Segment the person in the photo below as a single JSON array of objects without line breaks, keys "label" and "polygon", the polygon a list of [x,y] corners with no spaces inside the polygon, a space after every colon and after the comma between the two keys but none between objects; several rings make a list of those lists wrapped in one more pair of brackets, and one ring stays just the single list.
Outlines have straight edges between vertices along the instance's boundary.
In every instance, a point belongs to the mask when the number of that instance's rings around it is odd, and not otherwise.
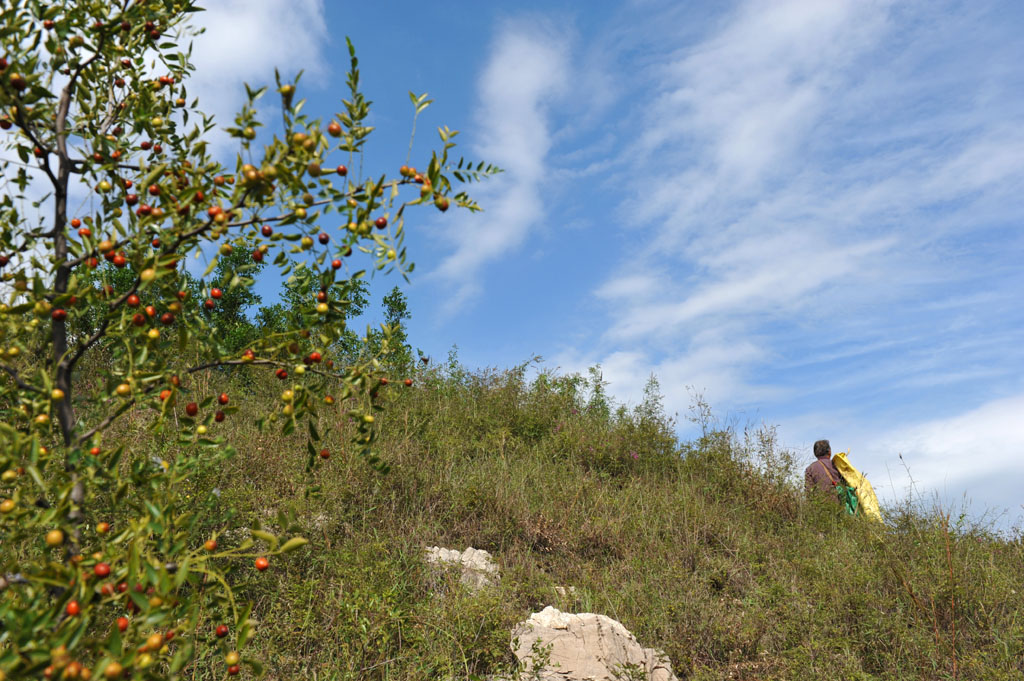
[{"label": "person", "polygon": [[808,491],[819,490],[826,493],[839,504],[840,502],[835,487],[846,483],[832,462],[831,457],[831,448],[828,440],[820,440],[814,443],[813,449],[816,460],[805,469],[805,487]]}]

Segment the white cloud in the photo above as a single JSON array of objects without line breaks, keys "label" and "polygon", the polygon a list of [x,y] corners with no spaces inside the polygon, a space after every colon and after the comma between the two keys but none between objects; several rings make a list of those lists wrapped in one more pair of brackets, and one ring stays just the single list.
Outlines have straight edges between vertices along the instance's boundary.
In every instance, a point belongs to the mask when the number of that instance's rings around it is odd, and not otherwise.
[{"label": "white cloud", "polygon": [[720,329],[697,334],[684,353],[675,353],[659,358],[648,350],[618,349],[603,355],[582,356],[569,349],[554,358],[562,372],[586,374],[588,367],[599,365],[610,394],[618,401],[630,405],[640,404],[644,387],[652,374],[657,377],[664,397],[663,403],[667,414],[684,413],[689,409],[694,394],[698,394],[711,404],[729,404],[748,407],[779,396],[780,390],[771,386],[749,385],[744,375],[746,367],[765,359],[765,349],[751,340],[725,333]]},{"label": "white cloud", "polygon": [[963,481],[982,479],[998,475],[1019,478],[1024,471],[1024,393],[983,403],[979,406],[949,418],[939,418],[900,428],[882,434],[865,445],[865,452],[881,459],[884,451],[891,457],[899,453],[903,455],[917,484],[932,490],[947,490],[953,482],[957,488]]},{"label": "white cloud", "polygon": [[[291,79],[297,71],[304,69],[305,73],[299,87],[316,88],[316,81],[326,73],[330,62],[325,53],[328,37],[323,0],[217,0],[206,4],[205,11],[194,15],[195,25],[204,27],[205,31],[194,39],[191,62],[197,67],[188,84],[190,99],[198,94],[200,111],[214,116],[219,127],[232,125],[234,116],[245,101],[244,82],[254,86],[269,85],[273,89],[275,67],[279,69],[283,79]],[[217,150],[234,151],[226,138],[216,138]],[[267,103],[276,100],[269,94],[265,99]]]},{"label": "white cloud", "polygon": [[806,195],[760,193],[764,184],[787,172],[826,106],[829,91],[851,59],[870,46],[885,20],[876,3],[745,3],[716,34],[680,52],[667,66],[654,68],[655,87],[661,90],[642,121],[639,140],[623,157],[642,160],[629,169],[637,197],[622,207],[623,214],[645,221],[663,219],[662,226],[625,260],[645,264],[625,266],[599,286],[594,295],[617,304],[588,364],[600,363],[615,395],[632,402],[639,399],[648,375],[656,374],[665,390],[668,411],[686,411],[691,397],[682,387],[691,387],[712,404],[739,409],[782,396],[787,390],[751,379],[751,371],[774,356],[757,331],[758,320],[789,318],[813,306],[822,291],[856,277],[866,278],[876,269],[867,263],[895,245],[892,237],[837,238],[835,225],[808,219]]},{"label": "white cloud", "polygon": [[[765,319],[789,319],[808,310],[815,316],[823,291],[871,279],[899,238],[874,234],[844,234],[845,215],[813,215],[822,188],[804,178],[796,164],[850,63],[876,43],[886,24],[885,4],[853,2],[815,3],[788,1],[771,3],[745,3],[724,22],[720,31],[681,51],[666,66],[653,68],[653,78],[660,93],[643,119],[639,141],[624,156],[643,160],[630,169],[637,198],[623,206],[623,214],[663,222],[652,238],[630,254],[629,261],[645,263],[643,272],[628,266],[612,276],[594,292],[599,298],[627,300],[610,320],[601,341],[607,355],[626,344],[640,344],[651,359],[638,373],[667,372],[686,384],[701,383],[717,398],[739,398],[743,403],[771,391],[750,383],[744,376],[770,354],[757,335],[757,324]],[[712,335],[728,350],[743,349],[735,355],[716,354],[710,362],[707,344],[697,342],[698,330]],[[763,189],[781,178],[792,184],[781,191]],[[675,274],[654,279],[654,272]]]},{"label": "white cloud", "polygon": [[[1019,221],[1024,209],[1024,102],[1007,78],[1007,66],[1024,53],[990,8],[957,8],[958,21],[950,21],[948,4],[876,1],[748,0],[692,28],[697,10],[647,3],[643,59],[627,63],[637,105],[625,113],[636,141],[616,154],[607,185],[633,192],[619,207],[631,246],[591,293],[608,310],[591,339],[562,354],[562,363],[574,369],[600,362],[614,394],[636,402],[651,371],[658,376],[672,410],[685,410],[689,399],[683,387],[694,386],[725,416],[756,405],[785,432],[800,434],[798,448],[836,432],[888,497],[902,493],[896,449],[901,448],[921,485],[935,491],[967,489],[978,502],[1012,505],[1011,491],[997,486],[999,466],[1018,476],[1024,437],[1020,397],[993,400],[993,395],[1017,394],[1024,353],[1019,310]],[[948,419],[920,420],[922,413],[946,413],[966,410]],[[601,164],[589,154],[580,164]]]},{"label": "white cloud", "polygon": [[[666,302],[667,296],[660,292],[653,301],[636,303],[608,329],[607,336],[613,340],[626,340],[677,333],[680,327],[708,317],[731,318],[740,313],[788,314],[812,302],[811,294],[826,284],[849,277],[859,262],[882,251],[895,240],[890,239],[871,241],[844,248],[810,244],[782,249],[775,253],[771,243],[740,243],[738,249],[708,257],[719,261],[717,280],[698,285],[694,291],[678,302]],[[604,285],[603,289],[621,287],[624,281],[613,280]],[[742,250],[748,246],[756,247],[750,258],[742,257]]]},{"label": "white cloud", "polygon": [[681,140],[692,141],[681,153],[698,153],[721,180],[747,186],[777,169],[773,164],[797,147],[810,130],[846,65],[874,42],[885,23],[884,3],[845,0],[823,3],[804,0],[786,0],[777,2],[745,2],[718,34],[687,50],[663,70],[661,82],[672,84],[658,99],[646,129],[639,147],[649,152],[664,146],[677,146]]},{"label": "white cloud", "polygon": [[623,299],[628,300],[650,296],[663,289],[664,274],[638,273],[631,273],[609,280],[594,292],[598,297],[613,300]]},{"label": "white cloud", "polygon": [[[637,192],[622,213],[662,220],[659,232],[628,257],[676,275],[657,282],[630,266],[614,274],[594,292],[603,299],[618,292],[633,294],[628,307],[611,318],[603,339],[609,351],[626,341],[687,347],[693,329],[740,324],[753,334],[767,319],[798,326],[800,315],[842,328],[847,305],[898,299],[913,286],[951,276],[948,267],[935,270],[941,238],[985,228],[985,221],[973,221],[981,204],[1003,199],[1020,190],[1024,175],[1019,127],[988,125],[989,111],[953,119],[941,108],[933,116],[970,134],[951,141],[935,142],[936,130],[921,138],[918,119],[895,116],[883,126],[850,125],[858,112],[870,115],[893,89],[886,73],[868,58],[895,31],[887,2],[815,2],[784,0],[776,2],[747,2],[725,18],[719,31],[680,51],[667,66],[653,69],[660,94],[645,117],[639,142],[625,157],[643,159],[630,169]],[[857,136],[874,129],[890,130],[896,135],[886,146],[841,161],[831,146],[845,135]],[[939,219],[920,220],[921,210],[955,200],[962,204],[945,208]],[[913,59],[903,59],[899,70],[912,70]]]},{"label": "white cloud", "polygon": [[568,56],[555,28],[532,22],[506,25],[496,39],[478,85],[480,103],[475,117],[479,125],[473,136],[482,140],[475,148],[480,157],[505,169],[505,173],[492,180],[478,192],[478,199],[487,211],[477,216],[460,215],[450,224],[449,235],[455,249],[430,276],[439,278],[457,287],[447,304],[449,314],[480,290],[479,272],[486,264],[520,245],[543,218],[541,193],[547,174],[547,156],[552,144],[547,108],[568,79]]},{"label": "white cloud", "polygon": [[946,509],[957,508],[966,502],[977,519],[984,512],[1009,513],[996,519],[996,527],[1006,529],[1021,516],[1021,499],[1016,483],[1024,473],[1024,422],[1019,417],[1024,411],[1024,392],[989,400],[946,416],[930,418],[904,425],[873,429],[856,411],[856,405],[837,405],[810,412],[789,420],[780,427],[780,442],[800,454],[808,464],[811,460],[811,443],[820,438],[831,439],[834,451],[849,450],[851,462],[866,474],[884,503],[901,503],[910,500],[927,505],[937,502]]}]

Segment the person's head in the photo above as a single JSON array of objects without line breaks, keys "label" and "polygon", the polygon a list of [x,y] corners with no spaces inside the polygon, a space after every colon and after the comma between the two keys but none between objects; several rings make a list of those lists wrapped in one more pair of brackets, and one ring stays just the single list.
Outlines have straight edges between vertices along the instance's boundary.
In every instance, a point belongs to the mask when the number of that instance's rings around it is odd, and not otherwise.
[{"label": "person's head", "polygon": [[826,457],[831,455],[831,450],[829,440],[820,440],[814,443],[814,455],[818,458]]}]

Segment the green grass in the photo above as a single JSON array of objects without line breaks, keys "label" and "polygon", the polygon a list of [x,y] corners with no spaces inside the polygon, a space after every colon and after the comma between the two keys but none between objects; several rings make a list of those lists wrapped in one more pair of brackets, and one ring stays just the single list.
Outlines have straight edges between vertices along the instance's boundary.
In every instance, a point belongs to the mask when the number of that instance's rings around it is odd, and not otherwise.
[{"label": "green grass", "polygon": [[[836,504],[802,494],[799,457],[776,449],[770,430],[750,439],[710,427],[697,442],[678,443],[653,391],[636,410],[616,409],[584,378],[545,375],[528,381],[526,366],[503,372],[470,373],[454,364],[417,374],[415,387],[389,386],[378,445],[392,471],[382,476],[344,448],[349,426],[342,405],[320,420],[334,456],[316,469],[317,496],[304,496],[305,440],[257,430],[253,422],[270,408],[281,387],[268,381],[232,388],[243,409],[216,428],[235,442],[239,455],[189,491],[202,500],[216,487],[202,532],[219,530],[230,508],[241,520],[274,526],[278,509],[295,514],[313,546],[278,560],[270,571],[238,586],[240,596],[254,600],[259,632],[253,644],[271,679],[477,679],[513,668],[508,635],[514,624],[548,603],[569,611],[593,611],[619,619],[644,645],[664,649],[680,679],[840,679],[859,680],[1012,679],[1024,674],[1024,620],[1021,616],[1022,542],[912,503],[886,509],[885,526],[842,515]],[[436,575],[421,562],[428,545],[489,550],[502,566],[501,584],[474,596],[459,588],[456,575]],[[142,413],[119,425],[119,437],[143,456],[146,418]],[[575,603],[557,597],[555,585],[576,586]],[[201,393],[221,386],[193,386]]]}]

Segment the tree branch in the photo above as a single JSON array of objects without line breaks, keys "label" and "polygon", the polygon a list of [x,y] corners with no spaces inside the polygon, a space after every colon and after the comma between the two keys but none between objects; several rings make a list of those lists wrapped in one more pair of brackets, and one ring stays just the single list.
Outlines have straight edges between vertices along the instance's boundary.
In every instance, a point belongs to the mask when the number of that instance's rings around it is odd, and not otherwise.
[{"label": "tree branch", "polygon": [[79,343],[74,354],[66,360],[62,360],[62,364],[66,364],[69,372],[74,367],[84,354],[104,336],[110,322],[109,316],[103,320],[98,330],[83,343]]},{"label": "tree branch", "polygon": [[108,88],[108,110],[106,116],[100,124],[98,134],[102,137],[106,135],[110,127],[116,120],[120,108],[112,84]]},{"label": "tree branch", "polygon": [[30,384],[26,383],[21,379],[18,371],[12,367],[0,364],[0,369],[10,375],[12,379],[19,389],[42,394],[44,390]]},{"label": "tree branch", "polygon": [[[116,410],[90,429],[76,438],[77,443],[85,442],[95,434],[107,428],[117,419],[132,407],[137,404],[139,397],[133,397],[125,402]],[[207,363],[186,369],[185,373],[191,374],[203,370],[223,366],[246,364],[266,365],[284,367],[291,367],[290,363],[273,360],[221,360]],[[328,378],[341,379],[340,375],[328,373],[307,367],[308,372],[323,376]],[[142,391],[140,396],[146,396],[156,389],[157,385],[151,385]]]},{"label": "tree branch", "polygon": [[49,165],[48,157],[50,152],[47,146],[40,142],[34,133],[30,123],[25,117],[23,108],[20,105],[15,107],[16,117],[16,121],[19,127],[25,134],[33,145],[44,152],[44,156],[40,159],[39,168],[43,170],[55,187],[59,186],[58,178],[53,173]]},{"label": "tree branch", "polygon": [[[283,368],[289,368],[293,366],[293,363],[266,359],[257,359],[253,360],[217,360],[192,367],[185,370],[185,373],[190,374],[203,370],[224,366],[243,365],[260,365],[275,366]],[[310,367],[306,367],[307,372],[323,376],[328,378],[341,379],[340,375],[317,370]]]},{"label": "tree branch", "polygon": [[[95,434],[107,428],[118,418],[134,406],[137,402],[138,398],[134,397],[125,402],[117,409],[93,427],[76,438],[76,443],[80,444],[88,440]],[[143,391],[143,395],[149,393],[153,388],[152,386]]]}]

